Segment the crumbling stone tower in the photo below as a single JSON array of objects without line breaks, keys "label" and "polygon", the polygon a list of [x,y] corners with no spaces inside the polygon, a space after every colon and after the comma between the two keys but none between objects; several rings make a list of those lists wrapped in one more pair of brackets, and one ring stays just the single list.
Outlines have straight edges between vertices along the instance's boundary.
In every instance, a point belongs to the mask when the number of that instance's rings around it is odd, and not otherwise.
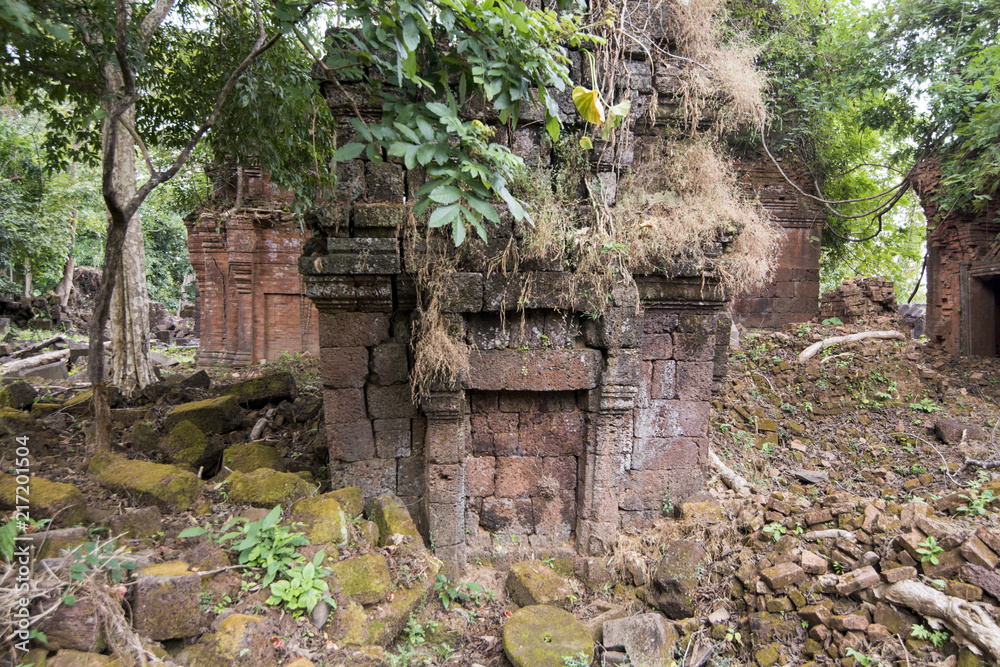
[{"label": "crumbling stone tower", "polygon": [[[731,322],[727,294],[711,264],[678,264],[634,276],[634,283],[613,289],[606,308],[591,310],[575,281],[573,263],[536,257],[505,273],[495,261],[511,243],[524,243],[525,228],[504,215],[500,225],[488,225],[488,240],[470,239],[450,255],[455,268],[435,288],[451,332],[470,348],[469,369],[456,383],[431,386],[414,401],[409,378],[415,362],[411,336],[418,312],[419,247],[437,242],[411,220],[410,208],[425,174],[393,159],[379,163],[358,159],[337,163],[338,185],[331,202],[312,210],[306,220],[313,233],[298,262],[309,296],[318,309],[326,429],[333,480],[362,487],[367,494],[394,492],[409,506],[439,557],[460,567],[470,551],[490,552],[496,539],[523,535],[532,546],[575,549],[580,554],[601,554],[612,547],[619,527],[644,523],[661,514],[664,498],[678,503],[703,484],[713,379],[724,373]],[[624,62],[622,83],[632,91],[636,120],[607,152],[608,162],[593,158],[590,175],[612,202],[617,182],[615,168],[641,163],[679,113],[676,63],[655,72],[647,60]],[[489,114],[476,112],[528,165],[548,164],[556,158],[540,132],[541,109],[523,108],[521,125],[511,133]],[[333,114],[346,119],[357,109],[373,118],[382,117],[379,99],[325,82],[323,89]],[[734,239],[722,236],[705,249],[705,255],[721,262]],[[565,119],[576,117],[568,92],[558,99]],[[581,227],[594,217],[593,209],[580,207]],[[580,54],[574,54],[573,78],[580,79]],[[666,30],[664,20],[651,29]],[[645,113],[656,99],[656,112]]]}]

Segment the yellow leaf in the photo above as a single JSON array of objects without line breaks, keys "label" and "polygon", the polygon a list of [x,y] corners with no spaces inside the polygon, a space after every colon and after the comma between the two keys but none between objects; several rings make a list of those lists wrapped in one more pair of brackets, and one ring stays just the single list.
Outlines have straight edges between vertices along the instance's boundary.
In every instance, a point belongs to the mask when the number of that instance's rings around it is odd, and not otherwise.
[{"label": "yellow leaf", "polygon": [[598,91],[585,89],[581,86],[576,86],[572,92],[572,97],[575,105],[579,113],[584,120],[595,125],[602,125],[605,120],[605,108]]},{"label": "yellow leaf", "polygon": [[583,149],[590,150],[593,148],[592,140],[588,137],[584,136],[580,138],[580,144]]}]

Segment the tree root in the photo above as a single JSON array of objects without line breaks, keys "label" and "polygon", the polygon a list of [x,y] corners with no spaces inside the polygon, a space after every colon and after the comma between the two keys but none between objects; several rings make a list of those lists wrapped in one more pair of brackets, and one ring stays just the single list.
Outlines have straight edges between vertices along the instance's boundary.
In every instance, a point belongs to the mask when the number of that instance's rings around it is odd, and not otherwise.
[{"label": "tree root", "polygon": [[711,466],[727,486],[734,491],[738,492],[745,488],[752,488],[749,482],[730,468],[713,452],[709,449],[708,458]]},{"label": "tree root", "polygon": [[916,580],[911,579],[888,585],[879,586],[873,590],[876,599],[885,600],[908,608],[923,616],[939,620],[945,624],[956,638],[967,644],[977,652],[981,650],[989,656],[993,664],[1000,662],[1000,628],[982,608],[975,604],[946,595]]},{"label": "tree root", "polygon": [[804,363],[815,355],[821,350],[839,344],[855,342],[867,339],[891,339],[906,340],[906,336],[902,333],[894,331],[872,331],[864,332],[843,336],[832,337],[813,344],[808,347],[799,355],[797,359],[799,363]]}]

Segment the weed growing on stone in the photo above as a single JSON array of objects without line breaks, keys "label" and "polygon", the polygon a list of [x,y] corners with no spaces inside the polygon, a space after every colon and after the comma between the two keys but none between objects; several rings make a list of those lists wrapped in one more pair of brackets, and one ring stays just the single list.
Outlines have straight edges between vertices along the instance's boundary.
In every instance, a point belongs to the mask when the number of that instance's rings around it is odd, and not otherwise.
[{"label": "weed growing on stone", "polygon": [[911,627],[911,636],[919,640],[928,641],[937,648],[943,647],[950,637],[947,631],[941,630],[930,630],[925,626],[921,624],[913,624]]},{"label": "weed growing on stone", "polygon": [[298,564],[283,572],[283,576],[288,578],[275,581],[270,585],[270,596],[266,602],[270,605],[279,605],[289,610],[296,619],[304,613],[311,613],[318,603],[325,602],[332,609],[336,609],[336,603],[329,595],[329,587],[325,579],[330,574],[330,570],[322,566],[327,554],[322,550],[315,555],[312,561],[304,565]]},{"label": "weed growing on stone", "polygon": [[943,548],[937,544],[936,539],[932,536],[928,536],[918,544],[916,551],[921,557],[921,562],[925,563],[929,562],[933,565],[938,565],[939,563],[937,556],[944,552]]}]

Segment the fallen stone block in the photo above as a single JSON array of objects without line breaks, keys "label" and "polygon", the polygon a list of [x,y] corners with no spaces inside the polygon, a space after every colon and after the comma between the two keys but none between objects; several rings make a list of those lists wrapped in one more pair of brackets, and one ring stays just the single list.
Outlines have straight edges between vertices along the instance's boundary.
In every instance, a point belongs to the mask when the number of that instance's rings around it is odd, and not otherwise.
[{"label": "fallen stone block", "polygon": [[165,511],[179,512],[188,509],[195,501],[200,491],[201,481],[192,473],[172,465],[157,464],[145,461],[130,460],[112,456],[98,456],[91,460],[91,471],[96,473],[97,482],[112,491],[125,493],[140,502],[155,505]]},{"label": "fallen stone block", "polygon": [[506,581],[506,588],[512,600],[520,606],[541,605],[549,605],[566,608],[570,605],[573,593],[564,579],[556,574],[551,568],[536,560],[527,560],[516,563],[510,568]]},{"label": "fallen stone block", "polygon": [[249,473],[234,472],[227,478],[230,501],[249,504],[258,507],[273,507],[277,505],[287,506],[302,498],[314,495],[316,488],[295,474],[280,472],[267,468],[262,468]]},{"label": "fallen stone block", "polygon": [[590,634],[586,627],[567,611],[547,605],[533,605],[517,610],[505,623],[502,634],[504,651],[514,667],[565,667],[564,658],[584,654],[584,661],[587,665],[593,660],[594,644]]},{"label": "fallen stone block", "polygon": [[603,638],[602,643],[606,649],[616,650],[623,649],[633,665],[648,665],[652,667],[666,667],[670,665],[679,636],[673,624],[668,622],[663,615],[656,613],[646,613],[625,618],[609,620],[603,624]]},{"label": "fallen stone block", "polygon": [[138,633],[158,641],[198,636],[206,629],[207,621],[201,609],[201,576],[190,571],[186,562],[174,561],[142,568],[138,573],[133,591],[132,608],[134,625]]}]

